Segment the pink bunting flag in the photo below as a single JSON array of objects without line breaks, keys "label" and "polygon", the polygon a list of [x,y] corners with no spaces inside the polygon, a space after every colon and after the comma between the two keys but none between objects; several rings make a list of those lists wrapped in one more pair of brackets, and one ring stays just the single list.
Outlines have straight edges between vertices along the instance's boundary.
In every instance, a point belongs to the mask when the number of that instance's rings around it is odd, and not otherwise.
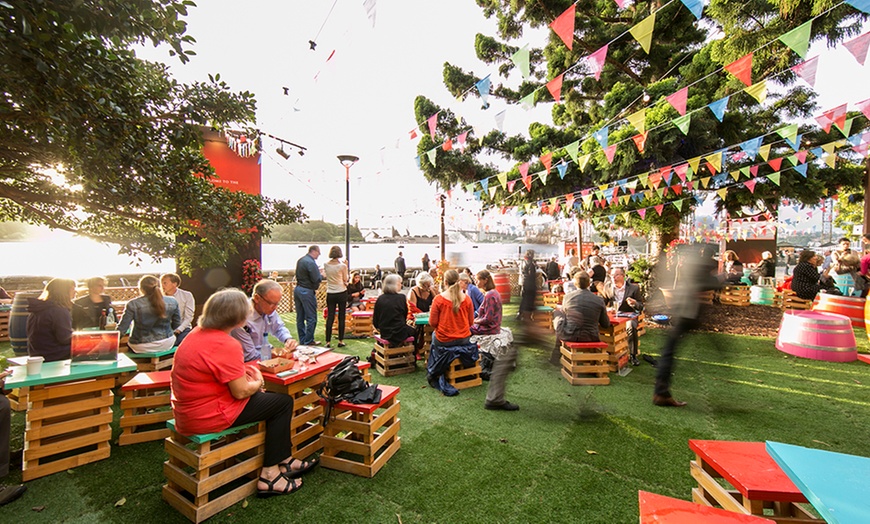
[{"label": "pink bunting flag", "polygon": [[737,78],[747,86],[750,86],[752,83],[751,79],[752,69],[753,53],[751,52],[735,61],[725,66],[725,69]]},{"label": "pink bunting flag", "polygon": [[518,166],[519,173],[520,171],[522,177],[527,177],[528,175],[529,168],[529,164],[530,163],[526,162]]},{"label": "pink bunting flag", "polygon": [[855,57],[859,64],[864,65],[870,45],[870,32],[867,32],[843,44],[851,54]]},{"label": "pink bunting flag", "polygon": [[750,167],[750,172],[753,177],[756,177],[759,169],[759,167],[758,165],[754,165]]},{"label": "pink bunting flag", "polygon": [[636,210],[639,216],[643,219],[645,218],[646,210],[645,208],[641,208]]},{"label": "pink bunting flag", "polygon": [[660,204],[655,206],[654,207],[654,208],[659,215],[660,216],[662,215],[664,204]]},{"label": "pink bunting flag", "polygon": [[664,186],[662,189],[662,197],[666,197],[668,193],[669,189],[669,186]]},{"label": "pink bunting flag", "polygon": [[675,172],[681,181],[681,182],[685,183],[686,181],[688,166],[688,164],[681,164],[673,168]]},{"label": "pink bunting flag", "polygon": [[625,0],[615,0],[615,2],[620,9],[624,8]]},{"label": "pink bunting flag", "polygon": [[833,123],[842,129],[845,127],[845,123],[847,115],[847,104],[843,104],[824,113],[831,121]]},{"label": "pink bunting flag", "polygon": [[544,166],[548,175],[550,171],[552,163],[552,156],[553,156],[552,152],[549,152],[545,154],[540,156],[540,160]]},{"label": "pink bunting flag", "polygon": [[686,188],[690,191],[694,190],[693,189],[694,182],[690,180],[686,182]]},{"label": "pink bunting flag", "polygon": [[783,158],[781,157],[769,160],[768,163],[773,170],[776,171],[780,171]]},{"label": "pink bunting flag", "polygon": [[512,193],[514,190],[515,185],[517,180],[515,179],[514,179],[507,182],[507,188],[510,193]]},{"label": "pink bunting flag", "polygon": [[460,149],[464,149],[466,144],[467,139],[468,131],[466,131],[458,135],[457,139]]},{"label": "pink bunting flag", "polygon": [[560,38],[565,44],[569,50],[573,50],[573,44],[575,21],[575,4],[572,3],[572,5],[550,23],[550,27]]},{"label": "pink bunting flag", "polygon": [[435,138],[435,134],[437,126],[437,119],[438,113],[435,113],[427,119],[428,126],[430,133],[431,138],[434,140]]},{"label": "pink bunting flag", "polygon": [[800,164],[802,164],[806,162],[807,152],[806,150],[802,150],[798,152],[797,152],[795,156]]},{"label": "pink bunting flag", "polygon": [[686,113],[687,96],[688,92],[688,87],[684,87],[684,88],[666,97],[667,101],[677,110],[680,115],[685,115]]},{"label": "pink bunting flag", "polygon": [[870,119],[870,99],[869,99],[856,103],[859,110],[863,113],[866,118]]},{"label": "pink bunting flag", "polygon": [[558,104],[560,102],[561,90],[562,86],[563,74],[561,74],[549,81],[546,86],[551,95]]},{"label": "pink bunting flag", "polygon": [[756,179],[751,179],[744,182],[744,186],[752,193],[754,194],[754,191],[757,181]]},{"label": "pink bunting flag", "polygon": [[[639,152],[642,153],[644,152],[645,144],[647,137],[647,133],[645,132],[640,134],[632,136],[632,140],[633,140]],[[867,101],[870,102],[870,100]],[[870,106],[870,104],[867,105]]]},{"label": "pink bunting flag", "polygon": [[600,80],[600,78],[605,62],[608,50],[608,46],[607,44],[602,47],[590,55],[589,55],[587,59],[592,70],[596,80]]},{"label": "pink bunting flag", "polygon": [[819,57],[815,55],[815,57],[797,64],[790,69],[813,88],[815,83]]},{"label": "pink bunting flag", "polygon": [[604,151],[607,159],[609,163],[612,163],[614,158],[617,145],[618,144],[613,144],[604,149]]}]

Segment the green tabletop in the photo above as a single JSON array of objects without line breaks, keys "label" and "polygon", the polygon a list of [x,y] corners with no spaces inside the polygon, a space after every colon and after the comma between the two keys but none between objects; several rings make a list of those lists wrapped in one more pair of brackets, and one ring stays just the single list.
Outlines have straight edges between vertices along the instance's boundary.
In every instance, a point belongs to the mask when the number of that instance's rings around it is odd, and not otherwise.
[{"label": "green tabletop", "polygon": [[169,349],[156,352],[149,352],[137,353],[132,351],[132,350],[125,354],[130,358],[135,359],[144,359],[157,358],[169,355],[175,353],[177,349],[177,346],[173,346],[173,347]]},{"label": "green tabletop", "polygon": [[54,384],[104,376],[137,370],[136,364],[124,354],[119,354],[116,362],[106,364],[100,363],[73,363],[69,360],[50,362],[44,363],[40,374],[23,376],[19,378],[10,376],[6,378],[5,385],[6,389]]},{"label": "green tabletop", "polygon": [[429,314],[427,313],[423,313],[421,314],[416,314],[415,317],[415,325],[429,325]]}]

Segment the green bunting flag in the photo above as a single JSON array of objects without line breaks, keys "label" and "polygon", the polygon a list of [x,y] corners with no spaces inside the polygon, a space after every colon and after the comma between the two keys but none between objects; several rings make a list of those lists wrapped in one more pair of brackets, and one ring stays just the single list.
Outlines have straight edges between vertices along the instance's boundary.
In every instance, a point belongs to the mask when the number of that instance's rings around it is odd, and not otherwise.
[{"label": "green bunting flag", "polygon": [[538,173],[537,173],[540,180],[543,185],[546,185],[546,182],[548,174],[546,171],[542,171]]},{"label": "green bunting flag", "polygon": [[854,117],[853,118],[846,120],[844,126],[840,127],[835,121],[834,125],[842,132],[844,136],[848,137],[849,136]]},{"label": "green bunting flag", "polygon": [[437,147],[430,150],[426,153],[429,160],[433,167],[436,166],[436,152],[438,148]]},{"label": "green bunting flag", "polygon": [[674,206],[679,210],[682,211],[683,200],[677,200],[673,202]]},{"label": "green bunting flag", "polygon": [[687,135],[689,130],[691,117],[691,112],[682,116],[672,120],[672,123],[685,135]]},{"label": "green bunting flag", "polygon": [[786,33],[780,36],[779,40],[789,47],[793,51],[802,58],[804,58],[808,50],[809,42],[812,26],[812,19]]},{"label": "green bunting flag", "polygon": [[790,140],[795,141],[797,136],[798,130],[798,124],[791,124],[776,130],[776,132],[781,138]]},{"label": "green bunting flag", "polygon": [[475,183],[473,182],[465,185],[466,191],[470,193],[474,191],[473,190]]},{"label": "green bunting flag", "polygon": [[645,174],[638,175],[638,179],[640,182],[641,186],[645,187],[649,187],[648,185],[649,173],[645,173]]},{"label": "green bunting flag", "polygon": [[649,53],[655,21],[655,12],[629,30],[630,34],[636,39],[646,53]]},{"label": "green bunting flag", "polygon": [[536,91],[533,91],[524,97],[520,100],[521,106],[527,111],[532,109],[535,105],[535,99]]},{"label": "green bunting flag", "polygon": [[[580,141],[578,140],[565,146],[564,148],[574,162],[579,165],[580,163],[578,158],[579,152],[579,147]],[[581,165],[580,169],[582,170],[583,168]]]},{"label": "green bunting flag", "polygon": [[776,172],[768,175],[766,177],[778,186],[780,185],[780,180],[781,174],[780,172]]},{"label": "green bunting flag", "polygon": [[511,61],[516,65],[524,79],[530,77],[530,52],[527,44],[514,53],[511,57]]}]

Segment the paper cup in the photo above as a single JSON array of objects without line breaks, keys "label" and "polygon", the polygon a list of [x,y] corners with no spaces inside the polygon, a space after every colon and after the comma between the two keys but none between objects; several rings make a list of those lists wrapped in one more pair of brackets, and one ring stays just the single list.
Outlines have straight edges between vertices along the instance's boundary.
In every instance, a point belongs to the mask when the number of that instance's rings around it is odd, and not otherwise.
[{"label": "paper cup", "polygon": [[28,375],[36,375],[41,373],[42,365],[44,361],[44,357],[40,356],[34,357],[28,357],[26,366]]}]

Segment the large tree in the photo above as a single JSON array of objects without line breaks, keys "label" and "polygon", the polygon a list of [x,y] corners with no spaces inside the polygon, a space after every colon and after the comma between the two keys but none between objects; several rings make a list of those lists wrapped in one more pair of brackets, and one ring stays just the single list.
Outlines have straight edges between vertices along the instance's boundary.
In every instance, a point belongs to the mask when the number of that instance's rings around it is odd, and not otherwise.
[{"label": "large tree", "polygon": [[[554,164],[567,155],[563,146],[582,138],[581,153],[593,154],[584,170],[572,164],[563,180],[551,174],[545,184],[534,183],[530,190],[520,189],[509,193],[499,188],[494,197],[481,193],[485,206],[537,204],[538,202],[680,163],[770,132],[791,119],[810,117],[816,109],[813,92],[798,85],[788,68],[801,60],[782,44],[764,45],[830,7],[825,0],[790,0],[741,3],[711,0],[700,23],[680,2],[636,1],[621,10],[613,0],[577,1],[573,50],[569,50],[554,32],[543,49],[531,49],[531,76],[512,89],[493,80],[492,96],[514,105],[534,91],[539,104],[554,100],[543,86],[549,80],[564,72],[560,103],[552,106],[553,125],[532,124],[527,136],[509,136],[497,130],[469,139],[467,151],[438,151],[436,166],[426,161],[425,152],[462,130],[452,114],[421,95],[414,104],[418,123],[438,112],[438,135],[434,141],[425,132],[418,146],[425,177],[446,187],[473,182],[499,173],[492,156],[515,165],[532,160],[531,174],[544,168],[536,159],[552,151]],[[516,69],[510,57],[526,42],[522,37],[525,27],[545,27],[573,3],[569,0],[543,0],[533,3],[508,0],[476,0],[486,16],[498,19],[498,37],[478,35],[475,43],[478,58],[507,79]],[[843,183],[860,184],[860,169],[842,165],[820,177],[814,164],[806,180],[782,177],[781,185],[760,184],[755,192],[731,191],[719,207],[737,214],[745,205],[774,211],[781,196],[811,203]],[[695,205],[665,206],[661,215],[648,212],[644,218],[626,211],[685,198],[672,192],[663,196],[654,192],[642,201],[620,202],[605,209],[561,206],[581,217],[614,217],[614,225],[627,226],[649,236],[656,251],[676,235],[680,219],[692,210]],[[812,23],[811,40],[825,39],[830,45],[858,32],[865,15],[842,4]],[[784,70],[771,86],[769,102],[761,106],[745,93],[737,94],[746,86],[734,77],[718,69],[761,47],[754,55],[753,80]],[[709,110],[694,112],[687,135],[669,123],[679,115],[663,98],[686,86],[690,86],[687,106],[690,111],[734,94],[721,123]],[[444,83],[453,96],[477,96],[476,83],[484,76],[444,63]],[[647,55],[627,31],[655,11],[656,17],[651,48]],[[624,120],[625,116],[646,108],[646,128],[650,130],[642,154],[628,139],[638,131]],[[593,77],[587,63],[581,60],[610,42],[600,80]],[[627,140],[617,148],[613,162],[608,162],[593,133],[609,125],[609,144]],[[786,144],[769,139],[776,157],[786,151]],[[826,137],[808,134],[804,144],[816,145]],[[517,166],[508,170],[508,179],[520,178]],[[726,171],[750,163],[724,165]],[[724,180],[710,184],[711,189],[728,183]],[[724,33],[724,38],[710,38],[717,30]],[[609,227],[612,221],[601,220],[602,227]],[[758,174],[764,175],[772,170],[764,167]]]},{"label": "large tree", "polygon": [[232,126],[254,137],[255,99],[250,92],[234,92],[216,75],[203,82],[182,85],[170,76],[167,66],[138,59],[131,47],[144,43],[167,44],[182,63],[190,59],[193,38],[185,33],[184,15],[193,2],[178,0],[12,0],[0,3],[0,76],[3,80],[0,101],[0,221],[23,221],[78,233],[98,240],[120,244],[123,252],[178,258],[183,269],[221,265],[239,246],[248,243],[252,229],[268,233],[268,224],[290,223],[303,218],[302,209],[287,202],[219,189],[208,182],[214,171],[202,154],[203,125],[219,130]]}]

